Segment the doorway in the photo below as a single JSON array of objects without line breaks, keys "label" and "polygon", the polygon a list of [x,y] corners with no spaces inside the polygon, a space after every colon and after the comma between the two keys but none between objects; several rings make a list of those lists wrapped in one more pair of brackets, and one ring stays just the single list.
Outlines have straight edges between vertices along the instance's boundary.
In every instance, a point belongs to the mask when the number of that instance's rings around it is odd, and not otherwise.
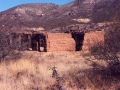
[{"label": "doorway", "polygon": [[75,41],[76,45],[75,46],[76,51],[78,51],[82,50],[83,43],[84,39],[84,34],[85,36],[84,32],[77,32],[79,33],[75,32],[73,34],[72,32],[72,37]]},{"label": "doorway", "polygon": [[31,40],[31,44],[32,50],[42,52],[46,52],[47,50],[46,38],[45,35],[41,34],[33,34]]}]

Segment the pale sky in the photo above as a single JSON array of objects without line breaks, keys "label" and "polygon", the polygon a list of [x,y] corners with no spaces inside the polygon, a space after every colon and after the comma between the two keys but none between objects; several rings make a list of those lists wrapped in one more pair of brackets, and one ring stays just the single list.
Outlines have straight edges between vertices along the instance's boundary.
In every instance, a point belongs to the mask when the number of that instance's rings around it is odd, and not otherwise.
[{"label": "pale sky", "polygon": [[74,0],[0,0],[0,11],[3,11],[13,7],[21,4],[34,3],[38,3],[42,2],[43,3],[52,3],[59,4],[59,5],[68,3]]}]

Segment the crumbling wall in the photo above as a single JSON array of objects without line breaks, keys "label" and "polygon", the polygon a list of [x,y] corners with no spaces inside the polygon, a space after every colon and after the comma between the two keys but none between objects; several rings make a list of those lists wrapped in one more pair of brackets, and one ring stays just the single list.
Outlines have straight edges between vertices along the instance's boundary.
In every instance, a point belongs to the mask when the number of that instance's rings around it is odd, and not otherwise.
[{"label": "crumbling wall", "polygon": [[71,35],[72,34],[64,33],[48,33],[47,40],[47,51],[75,51],[75,42]]},{"label": "crumbling wall", "polygon": [[10,45],[14,46],[14,49],[23,50],[27,50],[31,47],[30,43],[31,45],[31,39],[30,41],[31,37],[29,34],[19,33],[11,33],[9,36],[9,40],[8,40]]},{"label": "crumbling wall", "polygon": [[[45,34],[32,34],[34,35],[26,34],[15,34],[15,33],[10,36],[10,38],[9,43],[16,46],[16,49],[25,50],[29,50],[27,49],[32,48],[33,50],[40,51],[44,51],[42,52],[46,51],[50,52],[55,51],[78,51],[82,50],[85,51],[89,51],[89,48],[93,46],[97,43],[103,43],[104,45],[104,30],[100,31],[93,31],[86,33],[82,32],[84,33],[70,33],[72,34],[68,33],[48,33],[44,35]],[[34,43],[34,39],[36,42]],[[43,42],[44,40],[44,44]],[[34,45],[32,44],[36,44]]]},{"label": "crumbling wall", "polygon": [[86,52],[88,52],[90,48],[91,47],[98,43],[103,44],[104,44],[104,30],[100,30],[102,31],[93,31],[86,33],[85,32],[84,38],[82,50]]}]

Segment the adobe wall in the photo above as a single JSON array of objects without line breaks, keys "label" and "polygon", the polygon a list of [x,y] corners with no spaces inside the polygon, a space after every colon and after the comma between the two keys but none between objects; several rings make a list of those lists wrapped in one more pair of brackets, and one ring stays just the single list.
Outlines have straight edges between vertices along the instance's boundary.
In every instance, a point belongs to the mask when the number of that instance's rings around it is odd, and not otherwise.
[{"label": "adobe wall", "polygon": [[83,51],[88,52],[90,47],[94,46],[95,44],[100,42],[100,43],[104,44],[104,30],[100,31],[94,31],[93,33],[93,31],[86,33],[85,34],[82,48]]},{"label": "adobe wall", "polygon": [[62,33],[48,33],[47,40],[47,51],[75,51],[75,42],[71,35],[72,34]]}]

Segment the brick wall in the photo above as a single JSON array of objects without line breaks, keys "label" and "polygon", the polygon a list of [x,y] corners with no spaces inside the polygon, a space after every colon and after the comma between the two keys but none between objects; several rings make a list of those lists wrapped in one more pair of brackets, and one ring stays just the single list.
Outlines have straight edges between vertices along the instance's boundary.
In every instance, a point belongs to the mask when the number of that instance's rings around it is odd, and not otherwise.
[{"label": "brick wall", "polygon": [[98,31],[92,32],[93,31],[86,33],[85,33],[83,45],[82,50],[84,51],[88,51],[91,46],[95,45],[95,44],[100,42],[104,44],[104,30],[100,31]]},{"label": "brick wall", "polygon": [[48,33],[47,40],[47,51],[75,51],[75,42],[71,35],[72,34],[62,33]]},{"label": "brick wall", "polygon": [[[47,49],[48,53],[50,51],[75,51],[76,47],[75,49],[76,44],[74,39],[72,38],[71,34],[63,33],[47,33]],[[82,49],[83,51],[88,52],[90,47],[94,46],[96,43],[100,42],[104,43],[104,30],[100,31],[94,31],[93,33],[93,31],[86,33],[85,32],[84,39]]]}]

